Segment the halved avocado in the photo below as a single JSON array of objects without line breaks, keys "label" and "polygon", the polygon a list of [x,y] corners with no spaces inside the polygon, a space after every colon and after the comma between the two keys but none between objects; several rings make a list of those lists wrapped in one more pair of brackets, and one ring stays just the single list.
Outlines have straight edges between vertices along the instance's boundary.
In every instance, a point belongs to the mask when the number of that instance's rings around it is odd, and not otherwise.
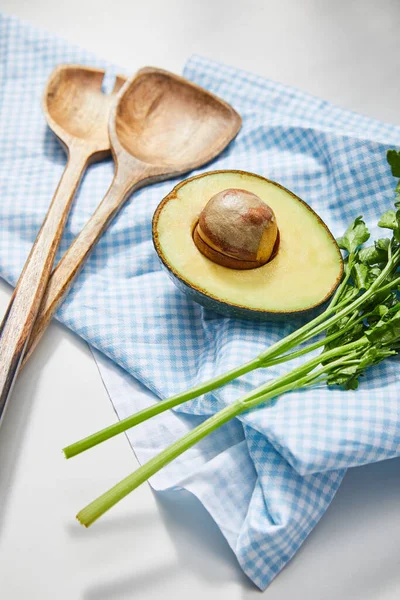
[{"label": "halved avocado", "polygon": [[[156,250],[169,275],[177,286],[199,303],[222,314],[242,318],[265,320],[310,311],[325,302],[335,290],[343,275],[343,263],[341,253],[329,229],[316,213],[303,201],[284,187],[259,175],[235,170],[209,172],[187,179],[176,186],[160,203],[153,217],[153,239]],[[257,196],[271,208],[275,214],[280,237],[278,250],[273,259],[262,266],[247,270],[238,270],[219,265],[203,255],[196,246],[193,239],[193,232],[198,222],[200,214],[207,203],[214,195],[229,188],[236,188],[249,191]]]}]

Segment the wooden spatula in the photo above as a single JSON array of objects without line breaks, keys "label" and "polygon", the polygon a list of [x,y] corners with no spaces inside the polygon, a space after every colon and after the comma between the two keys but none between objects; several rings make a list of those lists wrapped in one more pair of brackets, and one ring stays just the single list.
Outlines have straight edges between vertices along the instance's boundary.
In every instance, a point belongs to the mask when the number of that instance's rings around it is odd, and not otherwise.
[{"label": "wooden spatula", "polygon": [[57,68],[51,75],[44,94],[43,107],[47,122],[68,153],[68,162],[43,223],[22,272],[0,328],[0,425],[3,418],[8,399],[19,368],[24,351],[50,276],[54,260],[72,202],[82,176],[88,165],[92,162],[100,160],[109,154],[110,148],[107,127],[113,96],[121,88],[125,79],[118,77],[112,94],[107,95],[100,91],[105,71],[80,66],[65,65]]}]

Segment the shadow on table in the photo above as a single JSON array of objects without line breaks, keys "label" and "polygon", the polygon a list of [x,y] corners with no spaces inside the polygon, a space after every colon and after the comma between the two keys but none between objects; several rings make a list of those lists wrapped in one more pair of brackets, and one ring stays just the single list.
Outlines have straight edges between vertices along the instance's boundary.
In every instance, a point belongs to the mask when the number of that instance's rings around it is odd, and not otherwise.
[{"label": "shadow on table", "polygon": [[[142,599],[153,596],[154,592],[175,578],[178,580],[182,572],[189,572],[201,581],[206,581],[214,585],[216,590],[221,586],[233,581],[249,592],[259,593],[242,572],[233,553],[213,520],[198,500],[188,492],[180,491],[178,492],[158,492],[155,496],[160,516],[174,546],[173,559],[166,564],[158,565],[154,563],[148,569],[138,572],[136,566],[132,564],[132,569],[127,575],[96,583],[88,588],[82,596],[82,600],[120,600],[134,598]],[[115,521],[111,521],[104,525],[108,533],[112,531]],[[121,518],[120,523],[116,523],[118,528],[125,528],[125,519]],[[131,527],[136,527],[134,520]],[[127,526],[130,530],[129,518]],[[154,515],[149,518],[154,519]]]},{"label": "shadow on table", "polygon": [[100,519],[96,522],[95,527],[86,528],[82,526],[76,521],[67,524],[65,528],[66,532],[71,538],[89,540],[93,540],[93,537],[98,538],[104,538],[105,536],[123,533],[130,534],[135,534],[138,530],[146,529],[152,526],[154,522],[154,512],[138,513],[128,516],[124,515],[120,517],[116,517],[112,516],[107,519]]},{"label": "shadow on table", "polygon": [[[22,451],[22,441],[29,425],[30,415],[32,411],[31,401],[34,396],[36,384],[33,377],[29,384],[30,393],[18,394],[18,381],[16,384],[13,392],[13,396],[10,400],[1,430],[0,441],[0,504],[1,508],[0,515],[0,537],[7,515],[7,503],[12,490],[18,466],[19,458]],[[28,389],[25,382],[25,390]]]},{"label": "shadow on table", "polygon": [[[155,495],[161,518],[175,547],[181,569],[195,572],[202,579],[218,583],[222,580],[226,582],[234,580],[238,582],[245,588],[253,591],[257,591],[242,571],[233,552],[214,521],[199,500],[189,492],[181,491],[179,492],[163,492]],[[200,551],[193,552],[194,547]]]},{"label": "shadow on table", "polygon": [[[0,537],[7,515],[7,504],[14,482],[23,443],[29,423],[32,410],[32,399],[35,395],[35,390],[38,378],[38,372],[33,364],[29,365],[21,371],[16,382],[7,406],[7,410],[1,427],[0,440],[0,505],[1,509],[0,514]],[[20,395],[19,390],[20,385],[24,385],[24,393]],[[7,285],[2,281],[2,287]]]},{"label": "shadow on table", "polygon": [[133,598],[141,600],[146,598],[146,592],[150,593],[148,598],[152,597],[152,589],[156,583],[161,584],[165,581],[178,577],[181,566],[175,562],[171,562],[171,564],[160,566],[154,565],[150,568],[142,573],[130,574],[123,577],[115,578],[106,582],[101,582],[94,585],[83,594],[82,600],[124,600]]}]

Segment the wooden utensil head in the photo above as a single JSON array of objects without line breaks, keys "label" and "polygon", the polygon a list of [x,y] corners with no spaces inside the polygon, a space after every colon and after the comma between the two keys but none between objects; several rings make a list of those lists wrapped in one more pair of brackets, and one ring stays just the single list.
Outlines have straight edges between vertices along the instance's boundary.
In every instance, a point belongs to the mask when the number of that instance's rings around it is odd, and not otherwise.
[{"label": "wooden utensil head", "polygon": [[68,149],[73,144],[82,144],[89,145],[98,160],[108,154],[110,150],[110,145],[108,133],[108,123],[111,107],[117,93],[126,81],[123,77],[117,75],[111,95],[103,93],[101,88],[105,71],[78,65],[60,65],[52,73],[48,81],[43,98],[43,110],[49,126],[59,139],[63,146]]},{"label": "wooden utensil head", "polygon": [[166,177],[178,175],[199,167],[216,157],[237,134],[241,126],[241,119],[237,112],[228,104],[202,88],[181,77],[159,69],[149,67],[140,70],[121,90],[118,101],[111,114],[109,134],[116,161],[119,162],[122,155],[127,153],[142,163],[151,167],[153,175]]}]

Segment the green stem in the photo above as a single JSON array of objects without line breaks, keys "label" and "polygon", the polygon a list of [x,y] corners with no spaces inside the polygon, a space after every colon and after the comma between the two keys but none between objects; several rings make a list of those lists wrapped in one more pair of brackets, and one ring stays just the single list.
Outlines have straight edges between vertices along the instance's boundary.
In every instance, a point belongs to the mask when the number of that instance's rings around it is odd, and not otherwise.
[{"label": "green stem", "polygon": [[[336,366],[338,360],[340,365],[345,360],[347,361],[355,357],[363,350],[365,346],[369,345],[368,339],[364,337],[355,341],[322,353],[310,360],[306,363],[281,376],[254,389],[246,395],[242,397],[242,401],[246,404],[258,398],[267,392],[271,392],[279,389],[281,385],[293,384],[297,387],[299,381],[310,373],[323,361],[324,365],[321,371],[326,373],[328,369],[330,370]],[[325,364],[336,357],[337,361],[328,364]]]},{"label": "green stem", "polygon": [[[197,397],[196,388],[193,388],[184,394],[179,394],[168,399],[163,400],[97,432],[70,445],[64,448],[63,451],[66,458],[71,458],[145,421],[169,409]],[[265,386],[270,384],[264,384],[251,392],[251,397],[258,394],[265,389]],[[300,371],[301,373],[305,366],[303,365],[292,371],[292,376],[296,377]],[[312,364],[315,365],[321,361],[320,357],[316,357],[306,365]],[[275,380],[279,386],[283,378],[287,377],[286,374]],[[324,344],[328,338],[318,342],[314,347],[318,347]],[[338,355],[338,348],[331,351],[332,356]],[[327,351],[324,355],[324,360],[330,359]],[[242,367],[251,365],[253,363],[248,363]]]},{"label": "green stem", "polygon": [[379,289],[378,288],[377,293],[389,292],[389,291],[393,290],[394,287],[400,285],[400,277],[398,277],[387,284],[383,286]]},{"label": "green stem", "polygon": [[[64,448],[64,453],[67,458],[71,458],[147,420],[152,417],[208,392],[218,388],[238,377],[261,367],[265,368],[302,355],[325,344],[327,340],[322,341],[281,358],[280,355],[289,351],[295,346],[321,333],[342,318],[357,308],[374,293],[380,282],[384,280],[392,266],[388,264],[372,285],[369,290],[328,319],[328,315],[340,309],[340,303],[330,307],[323,313],[302,327],[271,346],[267,350],[251,361],[179,394],[172,397],[158,402],[152,406],[145,409]],[[393,287],[393,281],[380,290]]]},{"label": "green stem", "polygon": [[66,458],[71,458],[81,453],[86,450],[95,446],[108,439],[157,415],[182,403],[186,402],[223,385],[234,379],[259,367],[257,358],[251,361],[213,378],[204,383],[194,387],[184,392],[160,401],[155,404],[140,411],[120,421],[70,445],[63,449]]},{"label": "green stem", "polygon": [[166,465],[207,435],[240,413],[242,409],[239,401],[235,402],[214,415],[210,418],[184,436],[165,450],[142,466],[78,513],[77,518],[82,524],[88,527],[96,520],[118,502]]},{"label": "green stem", "polygon": [[337,289],[330,303],[329,304],[328,308],[333,308],[338,302],[344,290],[351,275],[351,271],[353,266],[354,258],[354,253],[349,253],[348,260],[346,268],[346,272],[344,277]]},{"label": "green stem", "polygon": [[[328,365],[324,365],[318,370],[309,372],[299,379],[294,377],[289,379],[285,386],[285,392],[295,389],[302,389],[309,386],[326,379],[329,372],[340,366],[346,366],[355,362],[359,362],[359,357],[363,350],[362,347],[353,349],[355,350],[350,355],[340,357],[333,361]],[[245,404],[249,406],[249,409],[259,406],[259,404],[264,402],[263,398],[267,392],[267,394],[274,393],[273,398],[282,394],[283,387],[281,382],[280,386],[275,385],[276,380],[273,381],[274,385],[264,389],[264,391],[242,399]]]},{"label": "green stem", "polygon": [[274,366],[302,356],[309,353],[314,350],[326,345],[338,338],[352,329],[356,323],[363,319],[364,317],[356,318],[356,313],[347,326],[328,336],[316,342],[289,354],[285,354],[277,359],[273,359],[267,363],[268,364],[263,363],[264,368]]},{"label": "green stem", "polygon": [[305,376],[295,381],[290,377],[291,381],[277,388],[275,381],[269,386],[273,389],[265,390],[263,395],[253,398],[248,395],[240,398],[211,417],[160,453],[84,508],[77,514],[77,518],[84,526],[88,527],[112,507],[156,473],[202,439],[235,417],[244,412],[271,400],[277,396],[290,391],[311,385],[322,375],[332,368],[335,368],[348,360],[348,356],[337,360],[330,365],[323,367],[312,375],[306,370]]}]

